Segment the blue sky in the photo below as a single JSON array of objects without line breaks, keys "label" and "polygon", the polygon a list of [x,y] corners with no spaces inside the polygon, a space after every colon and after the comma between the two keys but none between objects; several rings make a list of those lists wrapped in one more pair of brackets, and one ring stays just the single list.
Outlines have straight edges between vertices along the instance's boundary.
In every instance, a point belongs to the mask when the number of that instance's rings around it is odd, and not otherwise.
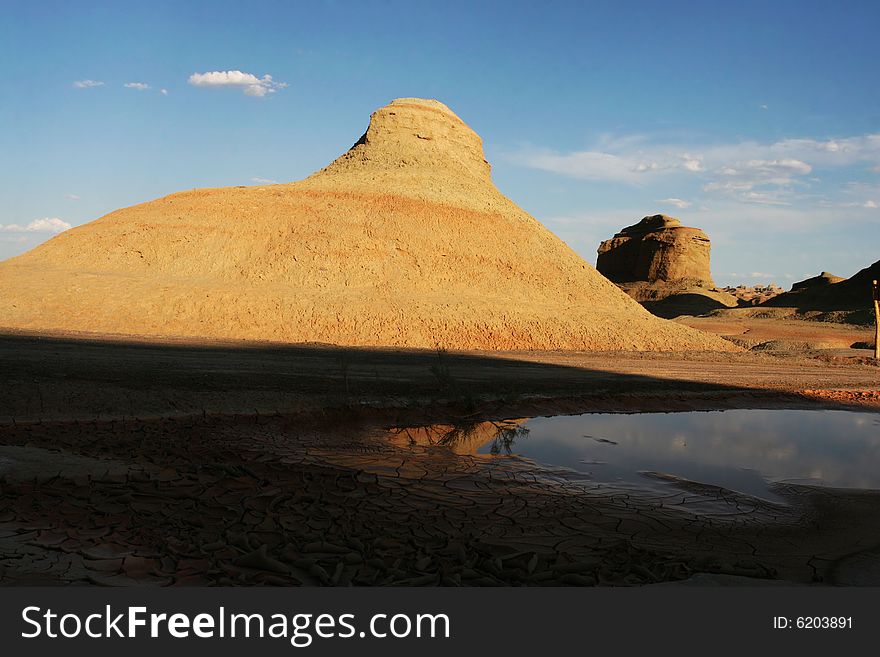
[{"label": "blue sky", "polygon": [[497,186],[593,263],[598,242],[648,213],[665,212],[706,230],[713,240],[713,272],[718,283],[789,283],[824,270],[847,276],[880,258],[880,38],[880,2],[418,2],[279,2],[25,2],[1,0],[0,51],[4,79],[0,93],[0,259],[22,253],[68,225],[80,225],[115,209],[184,189],[301,179],[336,158],[362,134],[372,110],[400,96],[434,97],[446,103],[482,136]]}]

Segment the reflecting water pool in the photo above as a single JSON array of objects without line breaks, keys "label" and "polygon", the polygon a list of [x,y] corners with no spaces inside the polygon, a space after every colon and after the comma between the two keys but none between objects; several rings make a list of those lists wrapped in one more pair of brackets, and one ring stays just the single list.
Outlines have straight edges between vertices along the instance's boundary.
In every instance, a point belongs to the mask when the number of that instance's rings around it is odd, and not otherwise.
[{"label": "reflecting water pool", "polygon": [[651,472],[726,488],[764,498],[776,499],[767,485],[773,482],[804,483],[841,488],[880,489],[880,414],[822,410],[731,410],[710,412],[607,414],[545,417],[499,423],[482,423],[477,431],[461,429],[436,431],[434,443],[445,442],[458,451],[501,456],[520,455],[544,465],[566,467],[584,474],[598,482],[635,482]]}]

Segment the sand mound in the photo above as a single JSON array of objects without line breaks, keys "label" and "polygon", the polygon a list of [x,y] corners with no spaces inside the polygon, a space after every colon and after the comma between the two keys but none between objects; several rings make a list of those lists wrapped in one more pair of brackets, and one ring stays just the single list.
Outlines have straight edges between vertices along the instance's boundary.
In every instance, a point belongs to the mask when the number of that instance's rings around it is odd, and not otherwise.
[{"label": "sand mound", "polygon": [[305,180],[288,184],[186,191],[121,210],[64,233],[28,253],[0,264],[0,327],[40,330],[372,345],[470,349],[643,349],[662,350],[731,349],[730,345],[716,337],[652,317],[494,187],[479,136],[443,104],[431,100],[400,99],[373,113],[368,130],[344,156]]},{"label": "sand mound", "polygon": [[643,306],[653,314],[665,318],[673,318],[683,316],[699,316],[737,306],[737,299],[724,291],[696,287],[692,287],[663,296],[658,299],[644,299],[640,301]]}]

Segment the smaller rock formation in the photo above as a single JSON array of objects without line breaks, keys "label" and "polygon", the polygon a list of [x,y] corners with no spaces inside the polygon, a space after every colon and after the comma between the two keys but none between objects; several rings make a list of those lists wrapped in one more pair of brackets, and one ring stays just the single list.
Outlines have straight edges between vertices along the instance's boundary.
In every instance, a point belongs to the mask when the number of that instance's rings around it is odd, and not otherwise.
[{"label": "smaller rock formation", "polygon": [[611,239],[603,241],[598,248],[597,269],[651,312],[662,317],[703,314],[710,311],[737,305],[736,298],[716,288],[710,273],[710,239],[702,229],[683,226],[678,219],[661,214],[644,217],[638,224],[624,228]]},{"label": "smaller rock formation", "polygon": [[845,278],[823,271],[819,275],[794,283],[790,292],[800,291],[810,289],[827,287],[829,285],[845,280]]},{"label": "smaller rock formation", "polygon": [[597,270],[617,284],[642,283],[681,288],[694,287],[715,288],[710,271],[710,240],[703,230],[683,226],[679,220],[662,214],[644,217],[638,224],[624,228],[612,238],[601,243],[598,250]]},{"label": "smaller rock formation", "polygon": [[729,286],[722,288],[721,291],[731,295],[736,298],[739,306],[754,306],[759,305],[780,294],[784,293],[784,289],[777,285],[771,283],[766,285],[757,285],[753,286],[739,285],[735,287]]},{"label": "smaller rock formation", "polygon": [[823,272],[819,275],[794,284],[790,291],[769,300],[763,305],[777,307],[795,308],[802,313],[809,311],[850,313],[850,316],[842,315],[838,316],[837,321],[842,317],[848,317],[847,321],[858,323],[869,323],[873,321],[872,296],[871,290],[872,280],[880,280],[880,260],[846,279]]}]

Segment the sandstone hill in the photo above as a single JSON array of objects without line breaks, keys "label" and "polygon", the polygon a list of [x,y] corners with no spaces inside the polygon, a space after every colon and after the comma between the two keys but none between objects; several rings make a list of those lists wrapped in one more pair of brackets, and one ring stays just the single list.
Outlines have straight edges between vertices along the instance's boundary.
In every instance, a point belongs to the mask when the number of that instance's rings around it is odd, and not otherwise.
[{"label": "sandstone hill", "polygon": [[695,315],[737,305],[737,298],[715,287],[710,270],[710,241],[705,232],[697,228],[683,226],[679,219],[661,214],[645,217],[636,224],[624,228],[611,239],[603,241],[598,248],[597,269],[652,312],[663,317],[672,317],[685,314]]},{"label": "sandstone hill", "polygon": [[0,327],[50,332],[71,331],[111,334],[333,343],[347,345],[505,349],[731,350],[733,345],[714,336],[653,317],[569,249],[563,242],[494,187],[479,136],[442,103],[433,100],[399,99],[373,113],[367,131],[346,154],[305,180],[287,184],[185,191],[114,212],[61,234],[26,254],[0,263]]}]

